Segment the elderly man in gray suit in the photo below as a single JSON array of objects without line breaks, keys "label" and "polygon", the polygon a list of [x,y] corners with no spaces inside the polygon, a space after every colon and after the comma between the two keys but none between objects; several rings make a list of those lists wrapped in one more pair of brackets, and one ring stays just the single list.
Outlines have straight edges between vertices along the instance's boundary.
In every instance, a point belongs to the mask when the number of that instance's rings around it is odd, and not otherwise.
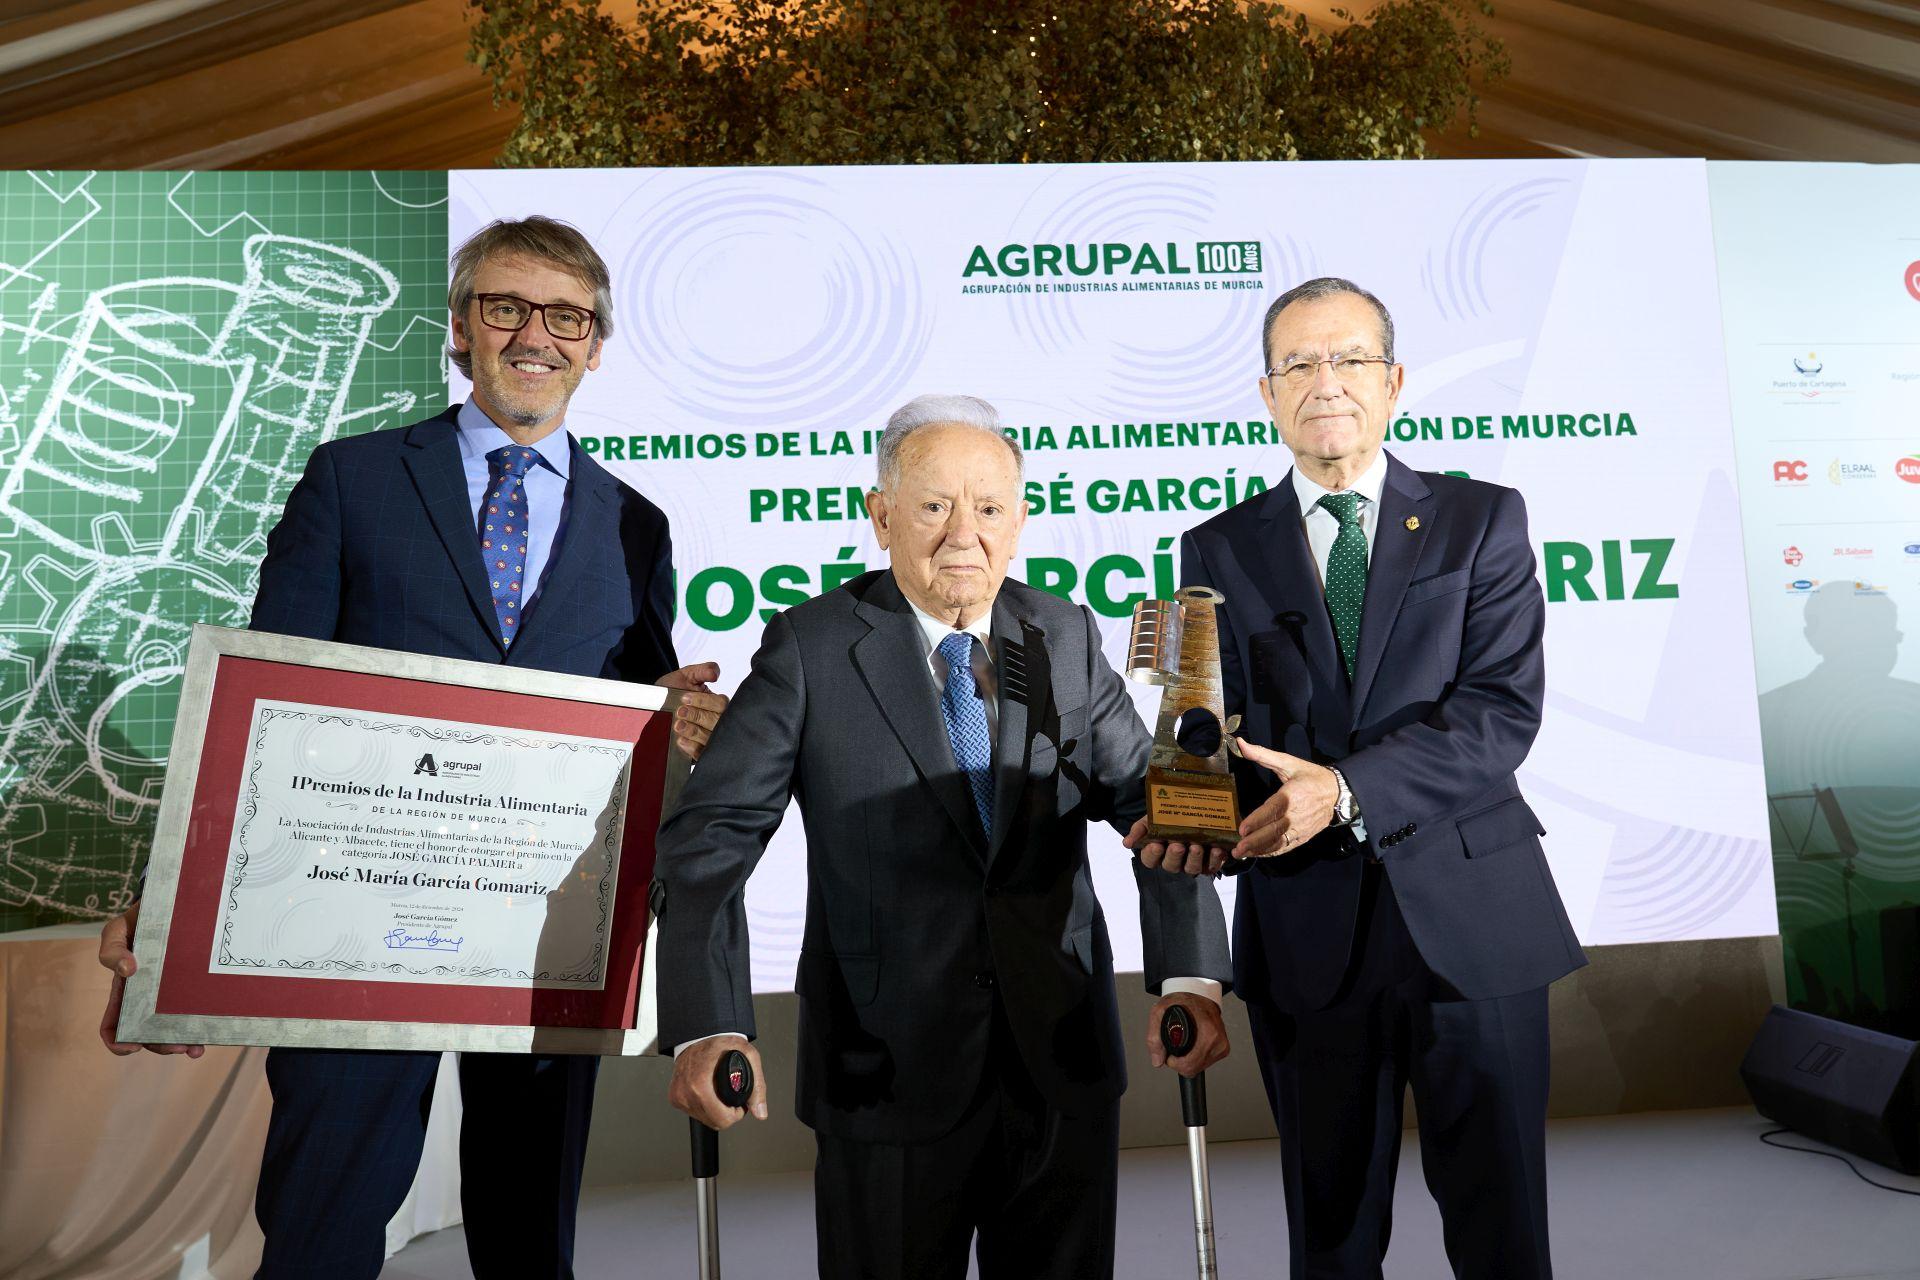
[{"label": "elderly man in gray suit", "polygon": [[[677,1053],[671,1102],[716,1129],[766,1111],[762,1084],[745,1110],[722,1106],[711,1087],[718,1057],[743,1047],[757,1068],[743,887],[793,796],[807,833],[809,890],[797,989],[801,1004],[796,1110],[817,1135],[816,1208],[819,1273],[837,1277],[963,1277],[975,1235],[981,1276],[1107,1277],[1113,1273],[1119,1101],[1126,1079],[1108,935],[1087,862],[1087,822],[1108,821],[1139,843],[1150,740],[1085,610],[1005,577],[1025,519],[1020,453],[989,404],[971,397],[927,396],[895,412],[883,437],[869,515],[891,565],[778,615],[659,842],[656,882],[661,1043]],[[1147,868],[1135,860],[1147,986],[1161,997],[1148,1022],[1152,1061],[1191,1076],[1227,1054],[1218,1001],[1230,972],[1222,909],[1209,879]],[[1178,1001],[1198,1026],[1193,1051],[1170,1061],[1157,1042],[1159,1016]]]}]

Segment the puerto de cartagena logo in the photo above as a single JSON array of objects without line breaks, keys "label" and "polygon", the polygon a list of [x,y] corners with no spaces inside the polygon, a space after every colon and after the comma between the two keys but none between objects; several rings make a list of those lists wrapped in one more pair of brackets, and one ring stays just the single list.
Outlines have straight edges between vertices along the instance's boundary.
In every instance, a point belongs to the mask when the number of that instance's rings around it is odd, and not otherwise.
[{"label": "puerto de cartagena logo", "polygon": [[1826,374],[1827,361],[1816,352],[1809,351],[1802,355],[1791,356],[1792,377],[1776,376],[1768,380],[1773,394],[1799,400],[1815,401],[1825,397],[1832,397],[1847,390],[1849,384],[1841,378]]}]

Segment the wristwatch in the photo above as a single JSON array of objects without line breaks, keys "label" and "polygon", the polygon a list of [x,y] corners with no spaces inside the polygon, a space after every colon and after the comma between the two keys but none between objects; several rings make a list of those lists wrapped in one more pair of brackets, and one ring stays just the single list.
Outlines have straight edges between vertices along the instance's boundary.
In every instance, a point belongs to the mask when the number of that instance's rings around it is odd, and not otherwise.
[{"label": "wristwatch", "polygon": [[1343,774],[1336,768],[1329,769],[1338,784],[1338,794],[1334,808],[1333,825],[1345,827],[1352,826],[1359,818],[1358,805]]}]

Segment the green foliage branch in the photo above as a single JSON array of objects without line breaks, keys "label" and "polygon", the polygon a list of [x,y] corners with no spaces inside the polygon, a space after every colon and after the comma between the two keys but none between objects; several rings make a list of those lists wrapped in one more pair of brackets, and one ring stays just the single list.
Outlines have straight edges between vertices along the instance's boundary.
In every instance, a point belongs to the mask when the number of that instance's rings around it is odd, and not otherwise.
[{"label": "green foliage branch", "polygon": [[1479,24],[1491,7],[1458,0],[1385,0],[1359,15],[1335,9],[1332,28],[1265,0],[654,0],[618,20],[593,0],[473,0],[471,58],[493,81],[495,101],[521,113],[499,161],[510,167],[888,163],[956,163],[1413,158],[1427,154],[1426,136],[1464,113],[1473,131],[1477,86],[1506,73],[1505,51]]}]

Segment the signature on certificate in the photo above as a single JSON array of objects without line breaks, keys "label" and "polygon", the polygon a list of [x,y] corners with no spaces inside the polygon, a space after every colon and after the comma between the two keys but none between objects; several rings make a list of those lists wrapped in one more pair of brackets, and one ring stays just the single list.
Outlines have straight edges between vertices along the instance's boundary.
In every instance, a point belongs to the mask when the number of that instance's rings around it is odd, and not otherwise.
[{"label": "signature on certificate", "polygon": [[441,935],[435,929],[423,934],[411,933],[404,929],[396,927],[385,934],[383,940],[389,949],[412,949],[445,952],[458,952],[464,940],[464,937],[449,937]]}]

